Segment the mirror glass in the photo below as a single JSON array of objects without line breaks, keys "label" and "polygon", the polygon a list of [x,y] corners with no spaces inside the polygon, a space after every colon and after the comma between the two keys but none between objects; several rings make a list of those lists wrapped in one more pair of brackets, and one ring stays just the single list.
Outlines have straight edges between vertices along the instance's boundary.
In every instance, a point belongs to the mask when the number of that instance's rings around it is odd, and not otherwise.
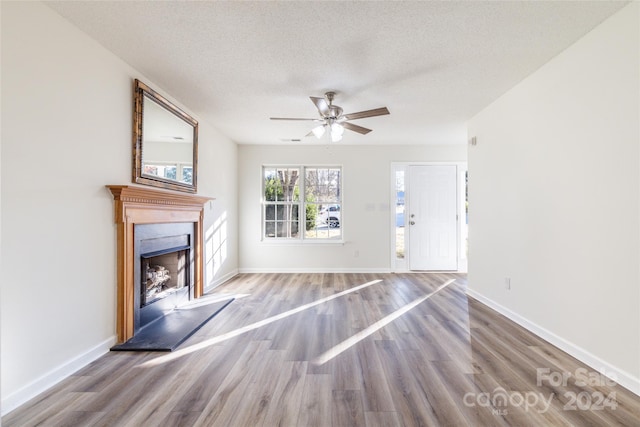
[{"label": "mirror glass", "polygon": [[188,192],[196,192],[197,166],[197,134],[198,122],[157,93],[141,82],[136,79],[135,96],[135,151],[134,182],[154,186]]}]

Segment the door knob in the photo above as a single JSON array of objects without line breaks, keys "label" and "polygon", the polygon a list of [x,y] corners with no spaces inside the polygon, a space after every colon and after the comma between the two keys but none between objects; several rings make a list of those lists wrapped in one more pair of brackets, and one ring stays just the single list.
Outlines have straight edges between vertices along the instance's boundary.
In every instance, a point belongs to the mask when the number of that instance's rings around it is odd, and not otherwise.
[{"label": "door knob", "polygon": [[414,221],[410,221],[410,225],[415,225],[415,222]]}]

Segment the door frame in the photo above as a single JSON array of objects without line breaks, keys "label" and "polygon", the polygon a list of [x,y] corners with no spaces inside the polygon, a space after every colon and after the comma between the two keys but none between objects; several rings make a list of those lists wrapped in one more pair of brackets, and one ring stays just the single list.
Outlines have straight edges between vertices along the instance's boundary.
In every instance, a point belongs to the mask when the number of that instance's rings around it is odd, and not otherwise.
[{"label": "door frame", "polygon": [[[410,166],[440,166],[445,165],[456,166],[457,182],[456,190],[457,212],[458,217],[457,226],[457,263],[459,272],[466,272],[468,263],[466,246],[467,232],[465,201],[465,175],[468,171],[467,162],[391,162],[390,169],[390,192],[389,196],[390,216],[389,222],[390,248],[390,271],[395,272],[409,272],[409,255],[410,229],[407,225],[408,221],[409,201],[410,186],[408,170]],[[396,199],[396,172],[404,172],[404,194],[405,206],[404,225],[405,255],[403,260],[396,257],[396,217],[395,213]]]}]

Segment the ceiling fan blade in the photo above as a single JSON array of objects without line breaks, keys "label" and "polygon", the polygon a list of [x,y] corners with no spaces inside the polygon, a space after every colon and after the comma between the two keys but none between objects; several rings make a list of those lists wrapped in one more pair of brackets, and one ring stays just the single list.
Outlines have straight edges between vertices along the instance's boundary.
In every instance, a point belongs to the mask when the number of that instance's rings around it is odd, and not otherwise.
[{"label": "ceiling fan blade", "polygon": [[311,121],[320,122],[324,121],[322,119],[302,118],[286,118],[272,117],[269,119],[274,120],[279,120],[298,121]]},{"label": "ceiling fan blade", "polygon": [[342,116],[348,120],[358,119],[377,116],[391,114],[386,107],[380,108],[369,110],[353,113],[346,114]]},{"label": "ceiling fan blade", "polygon": [[347,122],[342,122],[341,124],[344,128],[358,133],[364,135],[372,131],[371,129],[366,128]]},{"label": "ceiling fan blade", "polygon": [[329,106],[326,101],[325,98],[315,97],[310,97],[310,98],[315,105],[319,112],[322,117],[328,116],[330,112]]}]

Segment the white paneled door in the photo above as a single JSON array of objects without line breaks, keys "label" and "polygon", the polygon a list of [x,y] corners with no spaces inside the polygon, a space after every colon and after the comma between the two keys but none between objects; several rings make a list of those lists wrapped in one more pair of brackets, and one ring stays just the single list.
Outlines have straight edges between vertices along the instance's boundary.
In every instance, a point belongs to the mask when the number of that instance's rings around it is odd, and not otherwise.
[{"label": "white paneled door", "polygon": [[409,270],[458,270],[457,247],[457,166],[453,165],[409,166],[409,219],[408,223],[409,231]]}]

